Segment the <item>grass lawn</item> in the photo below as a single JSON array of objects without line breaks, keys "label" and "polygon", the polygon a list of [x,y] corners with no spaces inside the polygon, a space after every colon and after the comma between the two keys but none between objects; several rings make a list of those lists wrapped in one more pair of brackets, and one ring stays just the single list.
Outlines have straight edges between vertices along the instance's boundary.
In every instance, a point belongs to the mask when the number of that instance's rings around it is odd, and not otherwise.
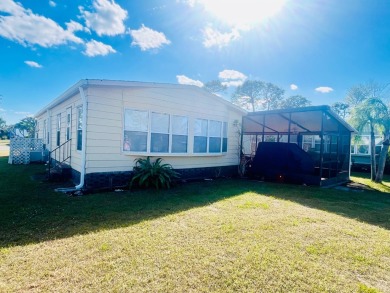
[{"label": "grass lawn", "polygon": [[7,165],[7,157],[0,157],[0,292],[300,292],[390,292],[390,193],[376,191],[352,192],[340,190],[277,184],[240,180],[221,180],[184,184],[168,191],[113,192],[74,197],[53,192],[53,185],[32,180],[30,176],[43,171],[44,167],[39,165]]}]

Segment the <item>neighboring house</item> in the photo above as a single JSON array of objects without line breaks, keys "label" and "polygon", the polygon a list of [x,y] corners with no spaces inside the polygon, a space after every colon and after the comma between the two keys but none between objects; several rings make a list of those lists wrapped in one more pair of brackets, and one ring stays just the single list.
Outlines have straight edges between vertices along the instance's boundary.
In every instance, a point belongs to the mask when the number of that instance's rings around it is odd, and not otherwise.
[{"label": "neighboring house", "polygon": [[[371,156],[372,150],[371,152],[370,135],[369,128],[367,125],[360,133],[355,135],[352,139],[351,150],[351,156],[352,168],[359,169],[366,169],[366,170],[371,168]],[[379,131],[375,131],[375,150],[376,158],[378,161],[382,146],[383,140],[383,136],[379,135]]]},{"label": "neighboring house", "polygon": [[147,156],[163,158],[165,163],[169,163],[185,178],[198,178],[236,175],[239,162],[239,133],[237,126],[246,112],[233,104],[196,86],[107,80],[81,80],[70,88],[35,115],[38,122],[37,137],[43,139],[47,149],[52,151],[58,148],[58,156],[56,160],[67,164],[71,167],[73,181],[78,184],[75,188],[114,188],[126,184],[130,178],[136,159]]}]

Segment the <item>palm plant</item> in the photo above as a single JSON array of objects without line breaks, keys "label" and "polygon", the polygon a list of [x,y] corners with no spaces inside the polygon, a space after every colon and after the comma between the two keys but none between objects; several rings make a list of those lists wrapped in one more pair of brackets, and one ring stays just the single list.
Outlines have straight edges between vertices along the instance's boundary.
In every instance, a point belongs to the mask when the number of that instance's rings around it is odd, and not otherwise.
[{"label": "palm plant", "polygon": [[136,163],[133,169],[134,173],[130,183],[130,188],[136,183],[140,187],[153,187],[157,189],[164,188],[170,188],[173,180],[179,178],[179,173],[173,170],[172,166],[169,164],[163,164],[161,158],[157,158],[153,163],[150,159],[150,157],[145,158],[139,158],[135,160]]}]

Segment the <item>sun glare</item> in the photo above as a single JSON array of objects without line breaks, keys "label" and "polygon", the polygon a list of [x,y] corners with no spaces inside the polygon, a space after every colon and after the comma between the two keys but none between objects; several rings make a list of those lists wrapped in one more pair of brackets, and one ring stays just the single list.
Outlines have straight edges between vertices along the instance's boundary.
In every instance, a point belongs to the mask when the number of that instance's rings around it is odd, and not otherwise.
[{"label": "sun glare", "polygon": [[222,21],[235,26],[243,26],[254,25],[265,21],[279,12],[285,4],[286,0],[198,0],[199,3],[203,4],[205,10],[209,12]]}]

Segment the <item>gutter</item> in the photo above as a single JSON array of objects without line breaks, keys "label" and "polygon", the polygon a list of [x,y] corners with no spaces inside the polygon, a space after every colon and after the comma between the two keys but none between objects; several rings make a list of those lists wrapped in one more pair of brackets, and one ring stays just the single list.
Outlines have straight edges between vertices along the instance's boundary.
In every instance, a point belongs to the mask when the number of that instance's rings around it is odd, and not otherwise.
[{"label": "gutter", "polygon": [[82,86],[79,86],[78,90],[79,88],[80,95],[82,99],[83,104],[82,105],[83,112],[82,123],[82,138],[81,163],[80,182],[79,184],[72,188],[58,188],[54,190],[56,191],[66,193],[71,192],[71,193],[75,192],[80,191],[83,189],[85,183],[86,165],[86,150],[87,118],[87,104],[88,106],[87,96],[85,96],[84,90]]}]

